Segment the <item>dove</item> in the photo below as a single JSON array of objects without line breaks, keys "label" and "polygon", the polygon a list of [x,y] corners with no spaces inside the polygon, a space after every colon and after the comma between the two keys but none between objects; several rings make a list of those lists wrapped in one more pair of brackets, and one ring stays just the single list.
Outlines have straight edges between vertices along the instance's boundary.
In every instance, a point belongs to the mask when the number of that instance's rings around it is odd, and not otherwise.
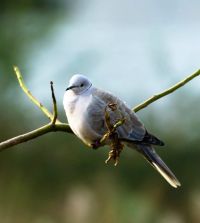
[{"label": "dove", "polygon": [[[85,75],[77,74],[71,77],[69,84],[64,94],[63,103],[68,122],[75,135],[84,143],[90,147],[95,148],[102,145],[99,142],[108,130],[106,125],[105,112],[106,107],[110,104],[116,105],[118,113],[110,108],[109,114],[110,118],[110,122],[114,124],[123,116],[124,120],[123,124],[117,127],[115,131],[120,142],[130,148],[134,149],[142,155],[164,178],[172,187],[176,188],[182,185],[173,173],[156,152],[153,146],[163,146],[164,144],[162,141],[152,134],[148,132],[144,125],[137,116],[134,111],[125,104],[121,99],[106,91],[94,87],[89,79]],[[106,145],[110,145],[112,141],[108,138],[104,143]]]}]

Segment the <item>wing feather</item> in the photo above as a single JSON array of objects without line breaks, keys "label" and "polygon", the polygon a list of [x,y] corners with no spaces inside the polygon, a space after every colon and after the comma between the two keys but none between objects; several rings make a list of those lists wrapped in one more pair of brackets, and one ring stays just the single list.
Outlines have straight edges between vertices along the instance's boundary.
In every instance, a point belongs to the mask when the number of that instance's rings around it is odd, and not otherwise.
[{"label": "wing feather", "polygon": [[110,111],[111,122],[114,124],[115,123],[121,118],[122,118],[121,115],[126,118],[125,122],[122,126],[118,127],[117,131],[119,135],[120,138],[128,138],[133,140],[140,141],[144,138],[146,131],[145,127],[144,126],[133,111],[127,107],[125,103],[116,97],[109,93],[95,88],[93,91],[91,105],[93,106],[88,106],[87,113],[90,118],[88,119],[92,123],[89,123],[91,127],[96,132],[100,135],[102,135],[107,131],[105,123],[105,108],[109,103],[113,103],[117,104],[117,111]]}]

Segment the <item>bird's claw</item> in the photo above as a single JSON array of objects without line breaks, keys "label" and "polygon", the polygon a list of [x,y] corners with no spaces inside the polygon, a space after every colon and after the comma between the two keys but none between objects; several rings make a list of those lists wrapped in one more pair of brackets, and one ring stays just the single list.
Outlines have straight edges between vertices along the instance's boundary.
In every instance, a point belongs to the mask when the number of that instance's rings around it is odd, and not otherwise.
[{"label": "bird's claw", "polygon": [[120,151],[115,149],[113,149],[109,152],[108,157],[105,161],[106,164],[112,160],[114,160],[114,166],[117,166],[119,162],[119,156],[120,158],[121,149]]},{"label": "bird's claw", "polygon": [[[105,160],[105,163],[108,164],[108,162],[112,159],[114,158],[110,156],[109,155],[108,159]],[[119,159],[118,158],[113,160],[116,162],[114,162],[114,166],[117,166],[119,161]]]}]

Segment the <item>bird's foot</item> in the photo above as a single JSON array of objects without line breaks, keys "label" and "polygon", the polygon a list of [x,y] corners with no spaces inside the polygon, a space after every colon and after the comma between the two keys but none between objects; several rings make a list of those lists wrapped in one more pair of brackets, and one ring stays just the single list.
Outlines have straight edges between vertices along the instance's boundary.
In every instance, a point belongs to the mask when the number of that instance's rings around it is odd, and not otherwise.
[{"label": "bird's foot", "polygon": [[119,162],[120,154],[123,148],[124,147],[120,147],[120,149],[115,147],[113,149],[109,151],[108,156],[108,157],[105,161],[106,164],[112,160],[114,161],[114,166],[117,166]]},{"label": "bird's foot", "polygon": [[117,165],[119,161],[119,156],[116,156],[116,151],[113,149],[109,152],[108,157],[105,161],[105,162],[107,165],[109,161],[110,162],[112,160],[114,160],[114,166],[118,166]]}]

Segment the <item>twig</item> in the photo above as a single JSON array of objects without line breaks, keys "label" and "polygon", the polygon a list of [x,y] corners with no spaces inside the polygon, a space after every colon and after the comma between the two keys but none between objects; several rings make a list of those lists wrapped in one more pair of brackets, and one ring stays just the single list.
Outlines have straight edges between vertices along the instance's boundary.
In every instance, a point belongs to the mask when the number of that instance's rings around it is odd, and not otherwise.
[{"label": "twig", "polygon": [[42,105],[43,104],[39,102],[31,93],[26,86],[23,79],[20,71],[18,67],[16,66],[13,67],[18,80],[20,86],[25,93],[34,104],[39,107],[44,114],[52,121],[53,119],[53,115],[52,113],[48,111],[48,109]]},{"label": "twig", "polygon": [[159,94],[157,94],[151,97],[140,104],[133,108],[133,111],[137,112],[142,109],[146,107],[152,103],[165,96],[172,93],[173,92],[183,86],[190,81],[196,77],[200,75],[200,70],[197,70],[197,71],[183,80],[179,82],[173,86],[169,88],[163,92],[162,92]]},{"label": "twig", "polygon": [[56,98],[54,93],[53,82],[52,81],[50,82],[51,86],[52,97],[53,103],[53,119],[51,123],[53,125],[55,125],[57,118],[58,115],[57,108]]}]

